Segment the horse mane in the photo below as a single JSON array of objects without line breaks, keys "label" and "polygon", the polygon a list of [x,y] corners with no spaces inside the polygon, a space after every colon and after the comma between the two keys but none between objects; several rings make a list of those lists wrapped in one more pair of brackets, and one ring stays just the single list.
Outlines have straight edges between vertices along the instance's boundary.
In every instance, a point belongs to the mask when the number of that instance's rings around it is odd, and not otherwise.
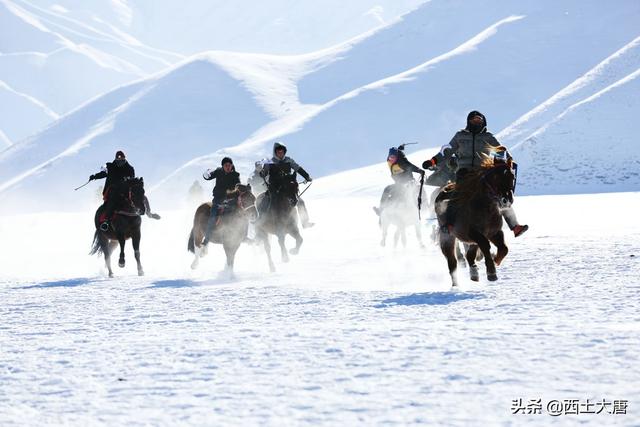
[{"label": "horse mane", "polygon": [[483,159],[480,167],[469,171],[460,182],[450,184],[444,188],[448,191],[453,191],[451,201],[467,202],[479,194],[484,192],[484,178],[488,171],[506,164],[499,162],[494,162],[494,158],[488,157]]}]

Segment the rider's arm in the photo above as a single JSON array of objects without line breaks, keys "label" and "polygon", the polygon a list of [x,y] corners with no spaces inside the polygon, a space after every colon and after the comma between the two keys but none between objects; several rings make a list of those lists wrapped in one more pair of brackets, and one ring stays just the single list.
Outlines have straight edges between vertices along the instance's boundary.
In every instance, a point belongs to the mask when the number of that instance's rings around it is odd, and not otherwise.
[{"label": "rider's arm", "polygon": [[218,168],[212,171],[210,169],[206,170],[203,174],[203,178],[206,180],[208,180],[217,179],[218,175],[220,169]]},{"label": "rider's arm", "polygon": [[288,160],[291,167],[295,172],[300,174],[305,180],[310,181],[311,181],[311,178],[307,172],[299,165],[293,159],[289,158]]},{"label": "rider's arm", "polygon": [[101,179],[106,178],[108,175],[107,170],[103,167],[101,171],[93,175],[91,175],[90,180]]}]

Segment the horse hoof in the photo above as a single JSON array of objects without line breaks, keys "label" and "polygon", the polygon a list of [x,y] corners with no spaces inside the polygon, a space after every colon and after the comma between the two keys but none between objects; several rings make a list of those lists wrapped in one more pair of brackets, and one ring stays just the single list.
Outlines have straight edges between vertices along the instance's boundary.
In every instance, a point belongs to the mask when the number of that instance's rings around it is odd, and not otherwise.
[{"label": "horse hoof", "polygon": [[477,267],[470,267],[470,280],[477,282],[479,281],[479,272]]},{"label": "horse hoof", "polygon": [[125,261],[119,261],[118,265],[119,265],[120,268],[124,268],[125,266]]},{"label": "horse hoof", "polygon": [[498,279],[497,274],[495,273],[488,273],[487,275],[487,279],[490,281],[497,281]]},{"label": "horse hoof", "polygon": [[200,263],[196,260],[194,261],[193,261],[191,265],[191,269],[193,270],[197,269],[197,268],[199,264]]},{"label": "horse hoof", "polygon": [[298,254],[300,249],[298,248],[293,248],[289,251],[291,255],[296,255]]},{"label": "horse hoof", "polygon": [[113,278],[114,276],[114,274],[113,273],[109,273],[108,276],[109,278]]},{"label": "horse hoof", "polygon": [[139,270],[138,272],[138,276],[144,276],[144,272],[143,270]]},{"label": "horse hoof", "polygon": [[273,273],[277,272],[276,271],[275,265],[271,264],[269,268],[270,268],[270,272]]}]

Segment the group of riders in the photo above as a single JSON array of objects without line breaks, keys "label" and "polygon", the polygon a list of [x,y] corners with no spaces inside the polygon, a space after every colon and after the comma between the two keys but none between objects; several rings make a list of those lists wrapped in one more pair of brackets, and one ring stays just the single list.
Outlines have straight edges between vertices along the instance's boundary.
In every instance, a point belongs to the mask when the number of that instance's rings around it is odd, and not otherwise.
[{"label": "group of riders", "polygon": [[[378,210],[382,211],[396,198],[416,185],[412,173],[418,173],[424,181],[425,170],[434,171],[426,180],[426,184],[440,188],[450,183],[460,183],[468,173],[480,167],[484,159],[491,158],[496,162],[507,162],[514,165],[510,154],[487,129],[486,117],[478,111],[471,111],[467,117],[466,127],[456,133],[449,143],[445,145],[435,156],[423,162],[422,169],[409,162],[404,153],[404,146],[394,147],[389,150],[387,161],[394,183],[384,189]],[[304,178],[304,183],[310,183],[312,179],[308,173],[290,157],[286,156],[287,148],[281,142],[275,142],[272,159],[257,161],[249,183],[256,193],[264,192],[265,196],[260,199],[258,211],[265,211],[274,196],[281,192],[284,186],[294,182],[297,189],[297,173]],[[230,157],[224,157],[221,162],[221,166],[213,170],[209,169],[202,176],[207,181],[215,179],[211,212],[202,244],[207,244],[215,227],[220,214],[224,215],[224,206],[240,182],[240,177]],[[110,229],[116,201],[110,195],[111,187],[135,176],[134,168],[127,161],[124,152],[118,151],[113,162],[109,162],[101,171],[90,176],[89,180],[106,178],[103,194],[104,208],[98,222],[101,230],[106,232]],[[528,230],[528,226],[519,224],[512,207],[507,207],[501,213],[516,238]],[[304,201],[296,194],[293,202],[297,207],[302,225],[306,228],[312,226]],[[455,220],[455,210],[447,210],[445,222],[440,224],[440,233],[449,233]],[[148,199],[144,204],[148,209]]]}]

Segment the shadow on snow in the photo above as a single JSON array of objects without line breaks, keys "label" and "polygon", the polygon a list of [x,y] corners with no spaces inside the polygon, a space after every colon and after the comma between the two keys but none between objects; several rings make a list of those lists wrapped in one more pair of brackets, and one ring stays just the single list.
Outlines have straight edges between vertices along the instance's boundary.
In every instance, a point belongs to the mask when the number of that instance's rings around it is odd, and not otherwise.
[{"label": "shadow on snow", "polygon": [[474,299],[484,298],[484,295],[477,293],[444,292],[431,292],[429,293],[416,293],[384,300],[374,307],[379,308],[386,308],[392,306],[432,305],[445,305],[460,301]]}]

